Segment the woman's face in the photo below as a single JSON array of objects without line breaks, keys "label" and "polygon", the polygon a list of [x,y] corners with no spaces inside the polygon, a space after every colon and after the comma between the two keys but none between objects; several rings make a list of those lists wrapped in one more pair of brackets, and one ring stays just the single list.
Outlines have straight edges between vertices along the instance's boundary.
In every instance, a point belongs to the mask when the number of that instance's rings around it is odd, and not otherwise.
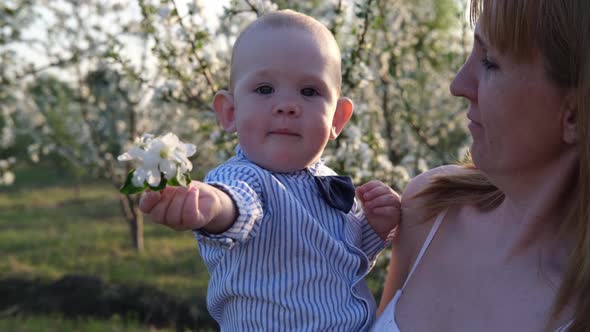
[{"label": "woman's face", "polygon": [[473,139],[471,150],[472,158],[475,165],[488,174],[508,171],[515,174],[522,174],[547,165],[560,156],[565,149],[565,143],[562,138],[564,107],[566,92],[555,85],[548,79],[541,56],[537,53],[532,59],[518,62],[508,55],[500,54],[488,40],[478,24],[475,31],[475,40],[471,54],[451,84],[450,89],[453,95],[465,98],[471,103],[467,114],[469,121],[469,129]]}]

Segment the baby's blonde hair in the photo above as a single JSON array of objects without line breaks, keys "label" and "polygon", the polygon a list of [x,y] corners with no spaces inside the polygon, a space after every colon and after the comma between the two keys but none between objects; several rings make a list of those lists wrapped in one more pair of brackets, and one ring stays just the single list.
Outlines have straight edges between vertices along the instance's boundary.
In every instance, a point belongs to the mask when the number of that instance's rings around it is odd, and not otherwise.
[{"label": "baby's blonde hair", "polygon": [[247,26],[239,35],[233,47],[231,59],[230,80],[230,90],[233,90],[234,62],[234,58],[237,52],[246,36],[261,28],[278,29],[292,28],[296,29],[300,29],[310,34],[310,38],[314,38],[320,40],[322,45],[329,48],[336,54],[334,61],[338,61],[336,67],[338,71],[337,76],[337,91],[341,90],[341,55],[339,47],[333,35],[327,27],[312,17],[292,10],[287,9],[270,12],[262,16]]}]

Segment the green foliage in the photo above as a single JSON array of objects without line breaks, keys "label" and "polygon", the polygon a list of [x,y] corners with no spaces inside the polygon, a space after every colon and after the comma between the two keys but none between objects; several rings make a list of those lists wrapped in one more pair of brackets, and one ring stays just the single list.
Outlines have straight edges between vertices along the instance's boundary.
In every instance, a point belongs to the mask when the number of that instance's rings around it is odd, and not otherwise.
[{"label": "green foliage", "polygon": [[17,144],[15,140],[17,134],[15,117],[17,113],[16,107],[17,99],[14,95],[18,93],[18,79],[15,75],[13,70],[19,62],[19,56],[15,50],[7,46],[22,39],[22,31],[32,23],[34,15],[31,15],[32,0],[15,0],[13,1],[0,3],[0,165],[0,186],[10,184],[11,181],[6,179],[6,176],[12,174],[10,167],[13,163],[12,162],[26,144]]},{"label": "green foliage", "polygon": [[425,11],[430,12],[427,19],[421,23],[427,25],[430,30],[449,30],[460,26],[460,21],[457,14],[464,8],[460,8],[460,3],[456,0],[439,0],[435,1],[427,0],[413,0],[407,2],[420,11]]},{"label": "green foliage", "polygon": [[21,38],[22,30],[25,27],[31,22],[32,18],[30,15],[30,7],[33,1],[29,0],[16,0],[0,4],[0,17],[3,21],[0,21],[0,46]]},{"label": "green foliage", "polygon": [[[129,195],[143,192],[144,191],[149,187],[148,183],[144,181],[144,182],[143,186],[139,187],[135,186],[132,182],[133,174],[135,172],[135,168],[129,171],[129,172],[122,187],[119,190],[120,193],[127,195]],[[162,187],[162,190],[163,189],[166,183],[166,179],[162,176],[160,183],[157,188]],[[152,190],[161,190],[156,188],[157,189],[152,188]]]},{"label": "green foliage", "polygon": [[47,126],[51,128],[51,132],[46,135],[50,135],[52,140],[57,141],[66,146],[72,147],[73,150],[79,150],[80,146],[76,140],[75,133],[70,130],[71,126],[80,124],[84,120],[76,110],[77,106],[77,97],[72,88],[67,84],[51,76],[41,76],[28,87],[28,92],[36,106],[37,110],[44,116]]},{"label": "green foliage", "polygon": [[163,173],[161,173],[161,178],[160,183],[156,186],[150,186],[145,180],[143,186],[137,188],[132,182],[133,173],[136,169],[132,169],[128,174],[124,183],[119,192],[123,194],[128,195],[140,193],[144,191],[149,187],[153,191],[159,191],[163,189],[167,186],[178,186],[187,187],[191,181],[190,173],[180,174],[171,179],[166,179]]}]

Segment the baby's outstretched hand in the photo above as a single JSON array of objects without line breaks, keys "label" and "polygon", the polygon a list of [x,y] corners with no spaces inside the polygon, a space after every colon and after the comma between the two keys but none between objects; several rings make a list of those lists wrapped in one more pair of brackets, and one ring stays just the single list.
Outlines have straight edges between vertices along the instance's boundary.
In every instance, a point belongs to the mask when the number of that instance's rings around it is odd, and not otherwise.
[{"label": "baby's outstretched hand", "polygon": [[385,240],[393,228],[398,225],[401,217],[401,202],[400,197],[395,191],[385,184],[377,180],[373,180],[356,188],[356,196],[360,201],[369,224],[380,237]]},{"label": "baby's outstretched hand", "polygon": [[165,188],[159,192],[154,192],[150,191],[143,194],[140,201],[140,210],[145,213],[150,215],[155,223],[162,224],[178,231],[203,228],[208,231],[215,233],[221,232],[227,229],[227,224],[231,225],[235,219],[235,210],[234,205],[229,196],[220,190],[207,184],[193,180],[187,188],[170,186]]}]

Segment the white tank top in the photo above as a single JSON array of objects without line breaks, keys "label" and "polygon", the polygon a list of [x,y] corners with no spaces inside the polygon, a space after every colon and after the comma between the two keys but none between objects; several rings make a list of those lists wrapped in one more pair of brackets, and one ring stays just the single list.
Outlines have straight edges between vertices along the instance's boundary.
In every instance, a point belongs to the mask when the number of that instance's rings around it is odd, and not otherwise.
[{"label": "white tank top", "polygon": [[[428,247],[432,241],[442,222],[446,213],[446,210],[438,214],[434,223],[410,271],[410,272],[401,289],[397,290],[393,298],[379,317],[378,317],[371,330],[373,332],[401,332],[396,322],[395,317],[396,305],[407,284],[425,253]],[[568,327],[572,324],[572,320],[559,328],[554,332],[566,332]]]}]

